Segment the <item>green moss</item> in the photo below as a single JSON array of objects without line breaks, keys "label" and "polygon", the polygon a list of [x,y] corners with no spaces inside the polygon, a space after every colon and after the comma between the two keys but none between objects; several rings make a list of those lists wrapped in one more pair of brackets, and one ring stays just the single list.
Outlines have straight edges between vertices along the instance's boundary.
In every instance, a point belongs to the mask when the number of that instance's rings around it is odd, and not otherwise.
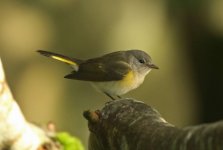
[{"label": "green moss", "polygon": [[81,142],[78,138],[71,136],[69,133],[65,132],[59,132],[58,134],[57,132],[56,138],[64,148],[64,150],[84,150],[84,148]]}]

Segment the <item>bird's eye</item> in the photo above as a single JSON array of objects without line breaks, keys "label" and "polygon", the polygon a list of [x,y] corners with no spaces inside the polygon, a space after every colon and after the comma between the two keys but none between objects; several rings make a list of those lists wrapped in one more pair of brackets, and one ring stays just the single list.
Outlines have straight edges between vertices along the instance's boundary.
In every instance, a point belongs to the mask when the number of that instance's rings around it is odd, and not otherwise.
[{"label": "bird's eye", "polygon": [[145,60],[143,59],[139,59],[139,62],[143,64],[145,63]]}]

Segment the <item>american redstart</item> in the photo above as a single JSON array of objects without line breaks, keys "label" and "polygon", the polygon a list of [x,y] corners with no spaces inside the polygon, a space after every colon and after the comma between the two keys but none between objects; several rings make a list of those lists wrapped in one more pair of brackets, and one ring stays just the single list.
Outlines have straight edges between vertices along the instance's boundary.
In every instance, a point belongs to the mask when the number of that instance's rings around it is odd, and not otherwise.
[{"label": "american redstart", "polygon": [[134,50],[118,51],[106,54],[100,57],[93,58],[85,60],[70,57],[55,53],[42,50],[38,50],[39,53],[43,55],[65,63],[71,66],[73,70],[70,74],[66,75],[65,78],[86,81],[90,81],[98,90],[103,92],[113,100],[115,100],[114,96],[121,98],[120,96],[136,88],[143,83],[145,76],[153,69],[159,69],[156,65],[152,63],[151,57],[145,52],[141,50]]}]

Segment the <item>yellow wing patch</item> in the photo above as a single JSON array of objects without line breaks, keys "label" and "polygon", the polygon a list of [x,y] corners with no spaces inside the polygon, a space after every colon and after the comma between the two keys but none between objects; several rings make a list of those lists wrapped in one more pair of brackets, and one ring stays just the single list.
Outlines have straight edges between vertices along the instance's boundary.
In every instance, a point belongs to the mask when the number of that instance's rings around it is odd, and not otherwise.
[{"label": "yellow wing patch", "polygon": [[61,57],[55,56],[51,56],[51,58],[55,59],[62,62],[72,65],[74,65],[79,66],[74,62],[72,61]]}]

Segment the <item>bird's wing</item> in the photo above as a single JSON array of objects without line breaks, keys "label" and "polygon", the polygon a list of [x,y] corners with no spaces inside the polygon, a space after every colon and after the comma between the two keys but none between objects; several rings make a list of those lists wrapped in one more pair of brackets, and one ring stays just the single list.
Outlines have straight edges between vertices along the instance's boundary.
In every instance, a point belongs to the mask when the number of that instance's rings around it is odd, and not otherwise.
[{"label": "bird's wing", "polygon": [[105,81],[115,81],[123,79],[131,70],[131,68],[129,64],[123,61],[108,62],[104,61],[87,61],[87,62],[80,64],[79,69],[76,73],[76,71],[71,72],[71,74],[66,75],[65,78],[72,79],[88,81],[102,82]]}]

